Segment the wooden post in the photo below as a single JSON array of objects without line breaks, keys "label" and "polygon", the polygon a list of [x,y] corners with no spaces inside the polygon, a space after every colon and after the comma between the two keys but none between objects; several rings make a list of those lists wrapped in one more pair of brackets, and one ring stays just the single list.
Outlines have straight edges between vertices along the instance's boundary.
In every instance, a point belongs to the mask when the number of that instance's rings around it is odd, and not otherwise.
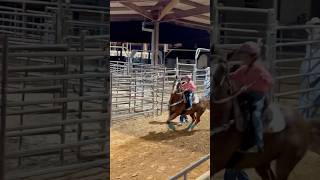
[{"label": "wooden post", "polygon": [[1,124],[0,129],[1,127],[0,136],[0,179],[5,179],[5,156],[6,152],[5,148],[6,138],[5,136],[6,132],[6,120],[7,100],[7,89],[8,69],[8,39],[6,35],[5,35],[2,40],[3,40],[2,46],[3,44],[2,61],[2,67],[1,96]]}]

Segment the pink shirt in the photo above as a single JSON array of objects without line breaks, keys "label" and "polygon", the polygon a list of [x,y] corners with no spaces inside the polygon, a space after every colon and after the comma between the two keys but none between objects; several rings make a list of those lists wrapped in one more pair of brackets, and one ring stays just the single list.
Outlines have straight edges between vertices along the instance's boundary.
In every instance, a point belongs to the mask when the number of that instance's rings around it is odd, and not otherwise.
[{"label": "pink shirt", "polygon": [[181,89],[184,91],[188,90],[194,92],[196,90],[196,86],[193,81],[188,81],[190,82],[187,82],[181,85]]},{"label": "pink shirt", "polygon": [[246,65],[242,65],[238,70],[231,74],[231,78],[238,84],[242,86],[245,85],[250,85],[251,83],[255,83],[248,89],[250,90],[257,91],[265,93],[269,91],[272,87],[273,83],[273,79],[271,74],[263,67],[263,65],[258,62],[255,62],[249,70],[247,73],[248,66]]}]

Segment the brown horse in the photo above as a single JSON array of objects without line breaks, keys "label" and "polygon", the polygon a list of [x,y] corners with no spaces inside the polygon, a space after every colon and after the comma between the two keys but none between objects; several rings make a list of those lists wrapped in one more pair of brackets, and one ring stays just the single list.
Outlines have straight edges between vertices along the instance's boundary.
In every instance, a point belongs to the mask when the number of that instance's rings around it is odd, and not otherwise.
[{"label": "brown horse", "polygon": [[[183,111],[185,110],[186,104],[183,93],[180,88],[180,81],[178,81],[178,77],[176,77],[173,86],[169,102],[169,116],[167,122],[168,127],[173,130],[175,130],[175,126],[170,122],[177,117],[182,114]],[[192,109],[190,110],[185,112],[185,115],[189,115],[192,117],[192,121],[187,128],[191,132],[195,126],[200,122],[200,118],[205,111],[206,109],[210,109],[210,104],[208,99],[204,98],[200,98],[199,103],[195,104],[192,105]]]},{"label": "brown horse", "polygon": [[[284,115],[286,125],[285,129],[277,133],[264,133],[264,142],[265,144],[263,153],[251,153],[238,151],[247,140],[245,134],[242,132],[238,131],[234,123],[230,120],[234,118],[236,122],[240,116],[234,114],[234,109],[237,109],[239,105],[236,98],[238,92],[232,92],[232,83],[228,77],[229,68],[228,67],[227,62],[222,62],[217,68],[213,78],[214,82],[213,97],[214,107],[212,114],[214,130],[212,134],[213,150],[213,156],[211,164],[213,171],[211,174],[211,180],[215,174],[223,169],[228,168],[242,169],[249,168],[255,168],[257,172],[263,180],[273,179],[280,180],[287,180],[291,172],[297,164],[304,156],[312,141],[316,140],[320,137],[319,130],[320,126],[318,122],[312,121],[307,122],[298,112],[287,108],[281,107],[281,111]],[[276,162],[275,174],[271,171],[270,164],[274,159]],[[313,150],[317,151],[316,146],[315,145]],[[230,123],[228,126],[224,123]]]}]

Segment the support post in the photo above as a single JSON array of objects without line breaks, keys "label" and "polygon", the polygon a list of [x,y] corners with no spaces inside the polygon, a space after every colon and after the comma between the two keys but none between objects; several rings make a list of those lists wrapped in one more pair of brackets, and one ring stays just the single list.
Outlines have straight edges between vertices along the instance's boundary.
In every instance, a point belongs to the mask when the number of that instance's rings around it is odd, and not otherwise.
[{"label": "support post", "polygon": [[1,88],[1,124],[0,129],[1,127],[0,136],[0,179],[5,179],[5,144],[6,140],[5,136],[6,126],[6,119],[7,99],[7,83],[8,69],[7,65],[8,55],[8,40],[6,35],[5,35],[2,40],[3,40],[2,46],[3,44],[2,61],[2,69]]},{"label": "support post", "polygon": [[157,65],[158,63],[159,46],[159,23],[160,22],[156,21],[154,23],[154,29],[152,35],[152,59],[153,65]]}]

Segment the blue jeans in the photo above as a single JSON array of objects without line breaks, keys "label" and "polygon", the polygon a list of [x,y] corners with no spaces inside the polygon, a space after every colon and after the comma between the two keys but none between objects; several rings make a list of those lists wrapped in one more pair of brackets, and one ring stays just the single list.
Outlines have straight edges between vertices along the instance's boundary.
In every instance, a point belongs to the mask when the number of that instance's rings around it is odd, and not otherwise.
[{"label": "blue jeans", "polygon": [[183,115],[180,115],[180,122],[183,123],[187,121],[187,116],[185,114],[181,114]]},{"label": "blue jeans", "polygon": [[193,102],[193,92],[191,91],[187,91],[184,93],[186,98],[187,104],[186,110],[187,109],[189,108],[192,107],[192,102],[193,104],[192,100]]},{"label": "blue jeans", "polygon": [[224,180],[249,180],[249,178],[245,171],[241,170],[230,169],[226,169],[224,176]]},{"label": "blue jeans", "polygon": [[262,149],[264,145],[263,136],[263,128],[262,113],[264,106],[264,97],[260,98],[260,99],[253,103],[254,107],[255,107],[253,112],[252,113],[252,120],[251,118],[254,128],[255,138],[255,142],[257,146],[257,147]]}]

